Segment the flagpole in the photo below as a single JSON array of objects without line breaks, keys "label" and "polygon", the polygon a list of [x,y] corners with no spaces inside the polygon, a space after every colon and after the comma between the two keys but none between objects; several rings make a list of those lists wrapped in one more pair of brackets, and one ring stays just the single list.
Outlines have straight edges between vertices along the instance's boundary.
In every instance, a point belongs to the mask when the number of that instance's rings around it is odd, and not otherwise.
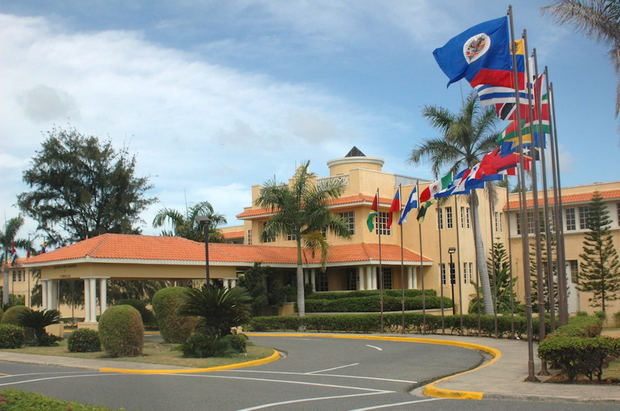
[{"label": "flagpole", "polygon": [[[541,160],[542,170],[543,196],[544,200],[544,226],[545,230],[547,261],[546,260],[547,274],[548,299],[550,318],[550,325],[551,331],[555,331],[555,304],[553,280],[553,270],[552,255],[551,236],[550,221],[551,223],[549,205],[546,164],[546,138],[543,129],[542,83],[538,91],[539,98],[536,103],[538,115],[538,126],[540,143],[542,156]],[[535,76],[537,80],[539,75],[538,70],[537,55],[535,47],[533,53]]]},{"label": "flagpole", "polygon": [[[532,140],[530,144],[530,149],[532,153],[531,175],[532,185],[533,209],[533,215],[536,245],[535,247],[536,269],[537,293],[537,299],[539,322],[539,341],[542,341],[545,337],[546,328],[545,324],[544,287],[544,271],[542,263],[542,246],[540,234],[540,222],[538,198],[537,168],[536,161],[536,149],[533,132],[534,119],[532,105],[532,82],[529,61],[525,65],[527,76],[528,103],[530,136]],[[528,57],[527,32],[524,28],[523,32],[524,48],[525,57]],[[541,369],[538,375],[549,375],[545,361],[541,360]]]},{"label": "flagpole", "polygon": [[493,224],[493,207],[491,197],[491,193],[489,189],[488,194],[489,218],[490,231],[491,237],[490,241],[491,245],[491,258],[493,274],[494,284],[493,290],[494,296],[494,320],[495,338],[499,338],[498,323],[498,315],[497,311],[498,307],[497,296],[497,291],[498,287],[497,280],[497,267],[495,259],[494,248],[494,240],[493,233],[494,235]]},{"label": "flagpole", "polygon": [[560,326],[567,324],[568,320],[567,287],[567,282],[565,266],[565,248],[563,226],[563,206],[561,182],[560,175],[559,150],[557,132],[557,126],[555,112],[555,105],[553,87],[552,81],[550,84],[550,108],[552,112],[553,134],[553,144],[552,149],[555,148],[554,158],[557,183],[556,190],[557,188],[558,219],[559,223],[558,225],[559,233],[557,246],[558,258],[558,291]]},{"label": "flagpole", "polygon": [[[404,269],[404,262],[403,229],[403,224],[399,224],[400,226],[400,231],[401,261],[401,306],[402,310],[401,327],[401,333],[405,334],[405,292]],[[399,184],[399,218],[402,214],[402,184]]]},{"label": "flagpole", "polygon": [[[425,294],[425,285],[423,267],[423,259],[422,255],[423,251],[422,240],[422,229],[421,224],[419,219],[417,219],[418,223],[419,233],[419,248],[420,252],[419,257],[421,278],[422,292],[422,305],[423,315],[422,334],[426,334],[426,317]],[[421,207],[423,206],[420,204],[420,197],[419,182],[416,182],[416,188],[418,199],[418,206]]]},{"label": "flagpole", "polygon": [[381,236],[381,232],[382,228],[380,222],[380,218],[379,205],[380,201],[379,188],[377,188],[377,218],[377,227],[379,247],[379,266],[380,298],[380,332],[384,334],[384,309],[383,292],[384,288],[383,283],[382,258]]},{"label": "flagpole", "polygon": [[507,209],[506,216],[507,224],[508,244],[509,264],[510,292],[510,297],[511,319],[511,338],[515,338],[514,315],[514,304],[513,285],[514,287],[513,278],[513,267],[512,252],[511,239],[510,216],[510,197],[509,180],[507,175],[505,176],[506,188],[506,204]]},{"label": "flagpole", "polygon": [[[461,336],[463,333],[463,328],[462,297],[461,274],[460,251],[460,239],[458,227],[458,219],[457,202],[457,198],[455,195],[455,214],[457,217],[456,244],[457,242],[457,268],[456,272],[458,272],[458,281],[459,303],[459,322],[460,326],[459,333]],[[461,215],[461,219],[464,219],[464,215]]]},{"label": "flagpole", "polygon": [[[442,230],[444,222],[443,218],[442,211],[438,203],[437,212],[438,217],[439,251],[439,274],[440,296],[441,318],[442,330],[442,334],[445,334],[445,328],[444,305],[444,287],[442,273],[443,262],[442,257]],[[441,216],[441,224],[439,224],[439,219]]]},{"label": "flagpole", "polygon": [[519,142],[521,188],[520,195],[523,206],[520,210],[521,231],[522,245],[522,253],[525,291],[525,300],[527,324],[528,346],[528,381],[535,381],[537,380],[534,374],[534,365],[532,317],[531,296],[531,290],[529,266],[527,222],[526,213],[524,207],[526,203],[524,184],[525,180],[523,152],[523,139],[521,127],[520,98],[520,91],[516,60],[516,54],[514,39],[514,32],[512,12],[512,6],[509,5],[508,12],[510,27],[510,34],[513,65],[513,73],[515,81],[515,96],[517,119],[518,136]]}]

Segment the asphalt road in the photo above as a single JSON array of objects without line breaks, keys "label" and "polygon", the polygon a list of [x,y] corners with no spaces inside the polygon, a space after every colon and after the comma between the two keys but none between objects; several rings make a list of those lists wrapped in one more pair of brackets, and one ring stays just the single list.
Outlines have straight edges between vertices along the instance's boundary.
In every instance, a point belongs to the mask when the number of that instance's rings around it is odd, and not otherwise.
[{"label": "asphalt road", "polygon": [[102,373],[68,368],[4,362],[0,364],[0,388],[13,388],[41,393],[58,398],[130,410],[247,410],[270,409],[293,410],[363,410],[367,409],[418,410],[476,410],[481,409],[524,410],[607,410],[616,409],[611,405],[601,404],[512,402],[508,401],[461,401],[412,396],[408,391],[425,381],[474,367],[484,359],[478,352],[460,348],[435,345],[398,342],[311,338],[251,337],[256,344],[275,347],[285,355],[283,359],[260,367],[198,374],[144,375]]}]

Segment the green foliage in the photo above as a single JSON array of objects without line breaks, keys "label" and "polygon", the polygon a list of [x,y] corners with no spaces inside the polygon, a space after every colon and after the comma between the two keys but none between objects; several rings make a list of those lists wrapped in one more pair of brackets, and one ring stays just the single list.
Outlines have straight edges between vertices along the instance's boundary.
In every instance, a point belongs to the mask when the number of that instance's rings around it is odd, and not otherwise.
[{"label": "green foliage", "polygon": [[108,407],[86,405],[72,401],[64,401],[42,395],[42,394],[28,392],[12,389],[0,390],[0,396],[4,401],[0,403],[0,410],[15,411],[23,411],[21,410],[36,411],[62,410],[85,411],[113,411]]},{"label": "green foliage", "polygon": [[[307,300],[313,299],[324,300],[359,297],[379,296],[381,290],[356,290],[354,291],[344,291],[322,292],[316,292],[307,296]],[[422,290],[414,289],[405,289],[405,297],[416,297],[422,295]],[[392,289],[388,290],[384,290],[384,296],[401,297],[402,290],[398,289]],[[425,296],[437,296],[436,290],[425,290]]]},{"label": "green foliage", "polygon": [[579,274],[579,291],[592,292],[592,296],[589,300],[592,307],[599,307],[606,312],[607,303],[619,299],[620,285],[620,261],[613,240],[613,236],[610,229],[612,222],[602,198],[598,192],[594,192],[589,208],[587,223],[588,230],[584,236],[583,251],[580,255],[581,260]]},{"label": "green foliage", "polygon": [[600,335],[602,330],[602,321],[600,318],[587,316],[578,316],[570,318],[568,324],[559,327],[553,332],[551,336],[583,337],[585,338],[596,337]]},{"label": "green foliage", "polygon": [[[540,233],[541,247],[541,263],[542,267],[539,269],[536,262],[536,241],[530,241],[530,252],[531,294],[532,308],[534,312],[538,312],[538,278],[542,276],[542,282],[544,309],[546,312],[550,312],[549,299],[549,287],[547,275],[548,271],[547,240],[545,233]],[[557,283],[554,281],[553,290],[553,296],[555,312],[559,312],[559,297]],[[552,235],[550,243],[552,254],[555,252],[556,246],[555,238]],[[557,278],[557,264],[552,264],[552,275]],[[541,220],[541,230],[544,230],[542,214],[541,210],[540,222]]]},{"label": "green foliage", "polygon": [[74,129],[66,130],[55,128],[47,132],[47,137],[31,161],[31,167],[23,172],[23,180],[32,190],[18,194],[18,205],[25,214],[37,221],[39,229],[46,233],[50,244],[68,241],[76,241],[106,233],[139,233],[140,213],[157,199],[145,197],[145,193],[152,188],[146,177],[135,177],[136,161],[135,156],[130,156],[126,149],[115,151],[110,141],[102,143],[97,137],[83,135]]},{"label": "green foliage", "polygon": [[22,305],[16,305],[7,309],[3,315],[0,322],[3,324],[7,324],[20,325],[19,320],[19,315],[23,312],[30,311],[30,308]]},{"label": "green foliage", "polygon": [[67,342],[68,350],[71,352],[97,352],[101,351],[101,344],[98,331],[93,330],[84,328],[73,331],[68,338]]},{"label": "green foliage", "polygon": [[173,281],[163,280],[108,280],[108,290],[107,299],[110,304],[117,304],[119,300],[126,299],[134,299],[151,301],[155,293],[161,289],[170,287],[174,284]]},{"label": "green foliage", "polygon": [[620,327],[620,311],[614,314],[615,323],[616,327]]},{"label": "green foliage", "polygon": [[197,333],[190,336],[182,346],[183,353],[184,357],[200,358],[211,357],[224,357],[246,352],[247,341],[247,337],[241,334],[230,334],[223,337],[219,337],[213,334]]},{"label": "green foliage", "polygon": [[208,242],[224,242],[224,238],[222,232],[216,227],[227,222],[223,215],[215,212],[213,206],[207,201],[202,201],[187,209],[185,215],[173,209],[165,208],[158,211],[153,220],[153,227],[157,228],[163,226],[168,222],[172,227],[173,231],[162,230],[162,236],[174,236],[181,237],[199,242],[204,242],[204,228],[195,220],[199,216],[207,216],[210,221],[208,235]]},{"label": "green foliage", "polygon": [[144,330],[140,313],[130,305],[110,306],[101,316],[99,320],[99,332],[101,343],[105,351],[110,355],[114,357],[125,356],[136,356],[142,353],[143,346]]},{"label": "green foliage", "polygon": [[203,286],[201,289],[185,289],[185,303],[180,307],[179,312],[182,315],[200,317],[198,327],[203,333],[210,334],[221,337],[231,333],[231,328],[244,324],[250,319],[250,303],[251,299],[246,290],[241,287],[237,287],[230,289]]},{"label": "green foliage", "polygon": [[142,300],[136,299],[121,299],[116,301],[115,305],[130,305],[135,308],[140,312],[142,318],[143,324],[147,327],[151,327],[156,326],[156,322],[155,317],[152,311],[147,308],[147,302]]},{"label": "green foliage", "polygon": [[178,309],[185,303],[186,292],[184,287],[169,287],[157,291],[153,297],[152,304],[155,317],[157,321],[162,338],[169,343],[183,343],[194,331],[198,321],[198,317],[187,317],[180,314]]},{"label": "green foliage", "polygon": [[262,266],[261,263],[254,263],[253,267],[249,268],[239,280],[239,286],[245,288],[252,299],[251,306],[253,315],[273,315],[277,314],[277,309],[282,306],[285,301],[287,301],[288,287],[284,286],[279,278],[276,277],[276,273],[268,266]]},{"label": "green foliage", "polygon": [[[316,299],[308,299],[306,302],[306,308],[307,312],[380,312],[380,299],[379,295],[373,295],[364,297],[354,297],[322,300]],[[384,311],[400,311],[402,308],[401,296],[384,295],[383,302]],[[422,309],[422,296],[405,297],[405,310],[415,310]],[[425,305],[427,309],[436,308],[440,307],[440,298],[434,295],[427,295],[425,298]],[[451,306],[452,302],[450,298],[444,298],[444,306]]]},{"label": "green foliage", "polygon": [[44,328],[50,325],[60,323],[60,313],[56,310],[32,310],[22,310],[17,316],[18,324],[27,329],[32,329],[34,332],[35,344],[39,346],[48,346],[53,345],[61,338],[47,334]]},{"label": "green foliage", "polygon": [[0,348],[19,348],[24,345],[25,339],[25,332],[23,328],[12,324],[0,324]]}]

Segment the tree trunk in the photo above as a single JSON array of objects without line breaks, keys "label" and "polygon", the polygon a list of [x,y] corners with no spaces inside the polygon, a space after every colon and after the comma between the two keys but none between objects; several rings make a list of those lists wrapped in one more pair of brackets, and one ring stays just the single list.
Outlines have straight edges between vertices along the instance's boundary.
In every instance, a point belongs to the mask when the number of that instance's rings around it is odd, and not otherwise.
[{"label": "tree trunk", "polygon": [[480,276],[480,281],[483,295],[485,314],[490,315],[494,315],[494,309],[490,286],[484,246],[482,240],[479,219],[477,194],[472,190],[469,200],[472,218],[474,242],[475,247],[476,259]]},{"label": "tree trunk", "polygon": [[305,298],[304,291],[305,293],[304,284],[304,279],[302,262],[301,253],[301,235],[297,233],[297,269],[296,273],[297,281],[297,295],[298,313],[299,317],[305,317]]}]

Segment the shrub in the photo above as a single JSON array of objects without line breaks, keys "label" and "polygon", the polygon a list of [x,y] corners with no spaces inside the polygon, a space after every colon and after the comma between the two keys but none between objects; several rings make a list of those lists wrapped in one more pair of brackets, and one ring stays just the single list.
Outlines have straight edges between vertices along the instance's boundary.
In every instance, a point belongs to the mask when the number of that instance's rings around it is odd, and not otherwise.
[{"label": "shrub", "polygon": [[603,322],[605,321],[607,317],[607,313],[604,311],[598,311],[593,314]]},{"label": "shrub", "polygon": [[24,345],[25,337],[25,332],[23,328],[12,324],[0,324],[0,348],[19,348]]},{"label": "shrub", "polygon": [[181,315],[178,310],[185,303],[185,295],[187,288],[183,287],[169,287],[157,291],[153,297],[152,304],[154,312],[160,331],[162,338],[169,343],[183,343],[194,331],[198,322],[198,317],[189,317]]},{"label": "shrub", "polygon": [[111,306],[100,316],[99,325],[99,332],[101,343],[105,351],[110,355],[114,357],[123,356],[136,356],[142,354],[144,335],[144,330],[140,313],[136,309],[129,305]]},{"label": "shrub", "polygon": [[67,342],[68,350],[71,352],[96,352],[101,351],[101,343],[99,338],[99,334],[97,331],[89,329],[79,329],[72,332],[69,337]]},{"label": "shrub", "polygon": [[620,311],[614,314],[615,323],[616,327],[620,327]]},{"label": "shrub", "polygon": [[[355,298],[375,296],[380,296],[380,290],[356,290],[354,291],[343,291],[321,292],[312,293],[306,297],[306,300],[310,300],[314,299],[325,300],[347,298]],[[422,290],[414,289],[407,289],[405,292],[405,297],[417,297],[422,295]],[[402,290],[393,290],[384,290],[384,296],[401,297]],[[426,296],[437,296],[436,290],[425,290]]]},{"label": "shrub", "polygon": [[0,324],[1,322],[2,317],[4,313],[4,312],[0,306]]},{"label": "shrub", "polygon": [[223,337],[218,337],[214,334],[207,334],[198,332],[189,337],[182,345],[182,349],[184,357],[200,358],[211,357],[223,357],[245,352],[247,344],[247,337],[241,334],[229,334]]},{"label": "shrub", "polygon": [[119,299],[114,305],[130,305],[137,309],[140,313],[142,318],[143,323],[147,328],[147,326],[152,327],[157,325],[154,314],[151,310],[147,308],[147,302],[142,300],[134,299]]},{"label": "shrub", "polygon": [[248,337],[243,334],[230,334],[222,338],[224,339],[228,339],[232,348],[239,353],[245,353],[247,350]]},{"label": "shrub", "polygon": [[18,316],[23,312],[30,311],[30,308],[22,305],[16,305],[7,309],[2,316],[0,323],[4,324],[8,324],[19,325],[19,321]]},{"label": "shrub", "polygon": [[5,400],[0,403],[0,409],[5,410],[25,410],[32,411],[55,410],[69,410],[92,411],[113,411],[112,408],[84,404],[73,401],[65,401],[50,397],[45,396],[41,394],[28,392],[12,389],[4,389],[0,391],[0,396]]},{"label": "shrub", "polygon": [[32,329],[34,332],[34,344],[41,346],[49,346],[54,345],[57,341],[63,338],[51,335],[46,332],[45,327],[49,325],[60,323],[60,313],[56,310],[28,310],[23,310],[17,314],[19,325],[20,325],[27,329]]},{"label": "shrub", "polygon": [[[306,312],[380,312],[380,295],[374,295],[355,297],[345,297],[334,299],[330,298],[326,299],[310,299],[306,301]],[[400,311],[402,308],[401,296],[384,295],[383,302],[384,311]],[[424,308],[423,307],[421,294],[416,296],[405,298],[405,310],[416,310]],[[425,305],[427,309],[438,308],[441,306],[440,298],[435,295],[425,295]],[[451,306],[452,303],[450,299],[444,297],[444,306]]]}]

